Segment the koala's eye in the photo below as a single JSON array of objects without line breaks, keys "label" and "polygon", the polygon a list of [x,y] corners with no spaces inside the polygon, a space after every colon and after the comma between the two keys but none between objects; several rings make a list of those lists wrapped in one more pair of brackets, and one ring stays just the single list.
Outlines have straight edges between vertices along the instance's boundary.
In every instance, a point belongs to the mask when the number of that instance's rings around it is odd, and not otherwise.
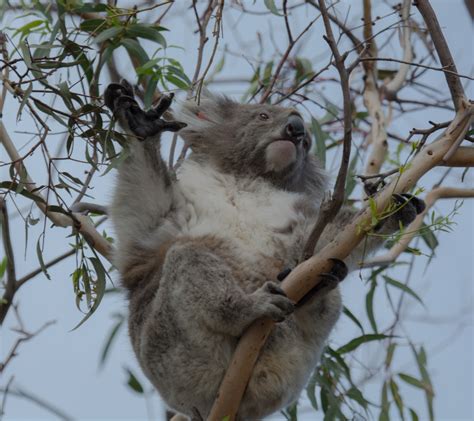
[{"label": "koala's eye", "polygon": [[260,113],[259,115],[259,119],[262,120],[268,120],[269,118],[268,114],[264,113]]}]

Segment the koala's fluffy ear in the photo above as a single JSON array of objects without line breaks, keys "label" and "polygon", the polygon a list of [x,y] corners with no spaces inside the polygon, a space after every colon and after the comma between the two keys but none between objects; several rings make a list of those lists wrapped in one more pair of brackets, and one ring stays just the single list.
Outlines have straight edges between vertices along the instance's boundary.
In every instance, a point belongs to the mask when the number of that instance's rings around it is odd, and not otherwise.
[{"label": "koala's fluffy ear", "polygon": [[229,121],[234,110],[238,103],[227,97],[220,95],[215,95],[206,89],[202,91],[199,101],[195,98],[186,100],[182,105],[176,116],[176,120],[187,124],[186,128],[180,131],[181,137],[192,146],[206,138],[209,131]]}]

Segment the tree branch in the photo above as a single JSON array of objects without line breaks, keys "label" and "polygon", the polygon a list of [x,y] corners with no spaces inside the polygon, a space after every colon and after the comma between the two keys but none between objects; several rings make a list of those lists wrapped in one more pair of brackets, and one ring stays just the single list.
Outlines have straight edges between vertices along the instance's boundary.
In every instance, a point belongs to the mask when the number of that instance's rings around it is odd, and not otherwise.
[{"label": "tree branch", "polygon": [[444,160],[440,165],[450,167],[474,167],[474,147],[459,147],[454,153],[448,160]]},{"label": "tree branch", "polygon": [[457,69],[444,36],[442,32],[436,16],[428,0],[415,0],[414,4],[418,9],[424,20],[436,49],[438,56],[443,67],[446,71],[444,72],[446,79],[456,111],[459,109],[465,97],[464,90],[457,74]]},{"label": "tree branch", "polygon": [[385,86],[385,93],[388,98],[392,98],[396,97],[397,93],[402,87],[405,82],[410,67],[407,63],[411,62],[413,55],[411,40],[411,29],[409,22],[411,0],[404,0],[403,2],[401,14],[402,14],[402,27],[401,44],[403,51],[403,61],[394,77]]}]

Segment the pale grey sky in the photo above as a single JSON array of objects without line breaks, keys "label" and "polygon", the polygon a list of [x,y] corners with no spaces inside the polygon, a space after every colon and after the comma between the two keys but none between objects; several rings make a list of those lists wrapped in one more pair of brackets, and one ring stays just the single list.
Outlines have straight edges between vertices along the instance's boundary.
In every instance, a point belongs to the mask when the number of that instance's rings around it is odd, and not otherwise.
[{"label": "pale grey sky", "polygon": [[[113,313],[126,311],[126,303],[123,296],[115,294],[105,298],[97,312],[78,330],[69,331],[82,317],[75,307],[70,275],[74,264],[67,260],[50,270],[51,281],[40,275],[22,288],[17,297],[25,324],[32,331],[51,319],[58,322],[32,341],[21,346],[19,356],[8,368],[0,380],[1,388],[12,375],[16,384],[56,405],[76,419],[100,420],[109,419],[162,419],[162,407],[156,395],[149,395],[148,402],[125,386],[127,380],[124,367],[130,367],[143,384],[150,388],[136,364],[126,333],[123,328],[104,369],[98,370],[99,355],[114,320]],[[426,304],[426,310],[407,299],[407,318],[402,327],[426,346],[436,394],[435,401],[437,420],[474,420],[474,367],[473,297],[474,205],[467,199],[454,219],[457,223],[452,233],[441,235],[437,255],[425,271],[426,257],[420,257],[410,282]],[[267,33],[272,27],[274,43],[286,47],[286,34],[280,18],[272,17],[248,16],[242,19],[236,10],[224,24],[224,38],[221,44],[229,49],[222,77],[249,76],[253,70],[244,56],[251,57],[256,48],[255,30]],[[460,73],[472,74],[473,30],[462,0],[432,0]],[[172,14],[165,24],[170,30],[166,35],[169,43],[184,47],[185,51],[170,51],[170,55],[181,61],[189,75],[194,68],[196,43],[189,35],[190,29],[195,27],[192,14]],[[30,229],[30,240],[25,254],[24,228],[20,218],[12,219],[18,272],[23,275],[38,266],[34,244],[42,227]],[[9,396],[5,420],[29,420],[52,419],[50,414],[23,399]],[[402,122],[395,121],[391,127],[404,136],[411,127],[427,127],[427,120],[446,121],[453,115],[449,112],[441,110],[427,112],[423,109]],[[357,274],[353,274],[342,286],[345,303],[364,319],[365,291]],[[310,36],[305,39],[302,53],[323,63],[327,58],[327,46],[321,38],[321,25],[317,24]],[[46,241],[45,260],[60,253],[68,243],[63,229],[48,230]],[[99,179],[94,191],[97,203],[108,203],[111,196],[110,190],[114,176],[113,172]],[[342,318],[331,337],[332,344],[340,345],[356,333],[350,322]],[[9,95],[4,117],[8,131],[29,129],[15,123],[17,102]],[[407,404],[425,414],[424,395],[408,386],[403,386]],[[16,324],[10,315],[1,333],[1,354],[5,355],[16,336],[8,329]],[[313,9],[303,7],[293,22],[295,32],[302,29],[314,13]],[[379,357],[374,346],[366,345],[356,356],[370,363]],[[399,348],[400,367],[409,372],[415,368],[408,352]],[[359,2],[342,1],[342,11],[351,3],[351,23],[359,24]],[[243,93],[243,85],[219,85],[212,87],[238,97]],[[431,71],[429,79],[433,86],[446,90],[443,75]],[[328,86],[324,94],[335,101],[340,98],[339,86]],[[435,206],[440,213],[447,213],[453,209],[453,201],[444,201]],[[29,167],[34,179],[41,180],[40,156],[37,156],[38,167]],[[426,176],[421,183],[428,190],[438,178],[434,176]],[[376,304],[381,310],[387,306],[385,296],[381,293],[376,298]],[[386,13],[385,2],[374,1],[381,14]],[[452,177],[447,180],[446,185],[460,185],[460,178]],[[17,145],[25,143],[29,136],[16,134]],[[265,55],[269,58],[274,52],[274,48],[267,43]],[[404,268],[392,272],[403,280]],[[317,420],[314,412],[300,419]],[[325,112],[312,107],[315,116],[322,116]],[[2,168],[2,179],[8,179],[7,169]],[[378,395],[379,390],[369,383],[368,388]],[[471,187],[474,179],[467,177]],[[284,419],[277,415],[274,420]],[[387,310],[387,321],[391,315]],[[2,26],[11,23],[9,19]]]}]

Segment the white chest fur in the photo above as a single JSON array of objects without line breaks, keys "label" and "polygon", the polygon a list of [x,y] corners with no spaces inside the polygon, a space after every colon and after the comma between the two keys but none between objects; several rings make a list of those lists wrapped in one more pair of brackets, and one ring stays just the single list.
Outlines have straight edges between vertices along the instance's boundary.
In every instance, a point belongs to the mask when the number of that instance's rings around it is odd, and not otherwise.
[{"label": "white chest fur", "polygon": [[182,234],[194,236],[215,235],[231,239],[241,252],[248,256],[257,256],[263,254],[269,256],[274,256],[282,253],[283,249],[290,249],[296,241],[301,241],[305,228],[306,221],[304,215],[298,209],[297,202],[302,199],[300,194],[280,190],[261,180],[237,179],[233,176],[220,173],[209,166],[202,166],[188,160],[180,169],[179,180],[180,189],[187,203],[187,222]]}]

